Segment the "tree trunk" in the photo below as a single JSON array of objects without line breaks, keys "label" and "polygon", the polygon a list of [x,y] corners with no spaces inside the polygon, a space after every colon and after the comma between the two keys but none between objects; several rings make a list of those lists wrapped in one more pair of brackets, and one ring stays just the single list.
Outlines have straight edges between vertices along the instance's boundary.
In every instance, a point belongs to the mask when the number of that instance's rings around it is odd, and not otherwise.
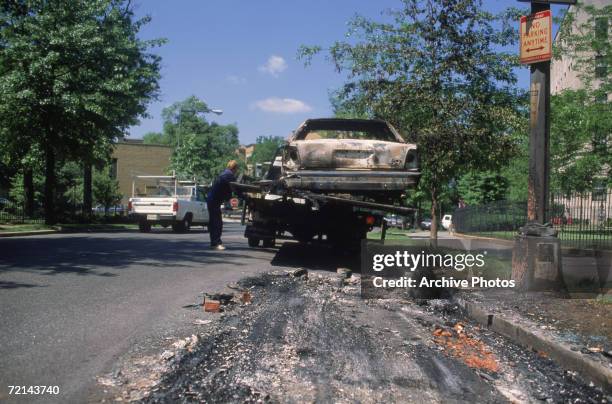
[{"label": "tree trunk", "polygon": [[45,173],[45,192],[44,196],[45,214],[45,224],[52,225],[56,223],[55,200],[54,201],[56,184],[55,167],[55,152],[50,141],[48,141],[45,147],[45,158],[46,162]]},{"label": "tree trunk", "polygon": [[89,221],[91,217],[92,209],[92,165],[86,162],[84,165],[83,180],[83,217]]},{"label": "tree trunk", "polygon": [[25,201],[24,212],[27,217],[34,217],[34,193],[33,176],[33,172],[31,168],[24,168],[23,179],[24,193]]},{"label": "tree trunk", "polygon": [[437,192],[434,190],[432,190],[431,195],[431,222],[430,235],[430,239],[432,246],[437,247],[438,229],[438,215],[437,211],[438,207],[438,201]]}]

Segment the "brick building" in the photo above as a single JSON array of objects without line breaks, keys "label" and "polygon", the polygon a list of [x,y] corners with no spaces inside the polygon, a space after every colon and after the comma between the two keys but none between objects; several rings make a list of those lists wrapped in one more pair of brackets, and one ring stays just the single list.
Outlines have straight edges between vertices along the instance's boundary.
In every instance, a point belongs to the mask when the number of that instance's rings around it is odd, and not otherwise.
[{"label": "brick building", "polygon": [[[566,89],[576,90],[582,89],[584,85],[580,77],[580,72],[576,68],[574,58],[570,55],[565,55],[557,60],[553,60],[551,66],[551,93],[556,94]],[[575,18],[572,28],[572,34],[576,35],[580,34],[579,28],[582,24],[589,23],[587,12],[579,11],[575,5],[570,5],[567,11],[568,14],[573,14]],[[608,0],[580,0],[584,6],[592,6],[596,8],[601,8],[610,4]],[[603,32],[607,34],[610,22],[606,19],[601,19],[593,23],[600,25],[596,27],[598,32]],[[595,78],[593,85],[596,88],[602,81]],[[562,41],[557,32],[554,42]],[[599,56],[594,54],[591,57],[596,58]],[[607,97],[610,99],[611,93]]]},{"label": "brick building", "polygon": [[140,140],[130,140],[120,141],[115,147],[112,157],[112,165],[111,172],[112,176],[118,180],[120,191],[123,196],[121,204],[126,206],[132,191],[132,177],[138,175],[164,175],[168,174],[167,170],[170,165],[170,159],[172,152],[172,147],[163,145],[145,144]]}]

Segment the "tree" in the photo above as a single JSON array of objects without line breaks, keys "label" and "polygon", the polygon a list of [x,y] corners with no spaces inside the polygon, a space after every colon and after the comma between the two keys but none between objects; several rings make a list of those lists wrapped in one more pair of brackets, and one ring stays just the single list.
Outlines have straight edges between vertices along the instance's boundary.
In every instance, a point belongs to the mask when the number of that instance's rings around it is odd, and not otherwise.
[{"label": "tree", "polygon": [[[344,110],[367,116],[384,118],[403,130],[407,140],[416,142],[420,150],[422,175],[421,186],[431,201],[432,228],[431,239],[437,240],[437,214],[440,195],[450,181],[468,169],[495,169],[510,158],[516,147],[509,132],[519,119],[517,102],[519,95],[515,89],[516,78],[512,69],[518,64],[515,54],[498,50],[515,43],[518,37],[514,27],[519,12],[510,9],[496,17],[484,11],[479,0],[402,0],[400,9],[390,12],[391,22],[378,23],[358,16],[350,22],[350,41],[336,42],[328,50],[328,56],[338,71],[347,73],[348,81],[336,94]],[[320,46],[307,47],[303,46],[298,53],[308,65],[312,56],[323,51]]]},{"label": "tree", "polygon": [[171,159],[171,169],[175,170],[177,175],[184,178],[195,178],[201,181],[210,182],[225,169],[227,162],[232,159],[236,159],[236,151],[239,146],[237,126],[231,125],[219,125],[214,123],[203,133],[191,133],[182,135],[181,145],[175,149]]},{"label": "tree", "polygon": [[612,77],[609,73],[609,68],[612,64],[612,45],[609,39],[609,26],[612,19],[612,4],[601,7],[587,6],[578,2],[564,17],[561,23],[555,49],[555,61],[559,62],[565,58],[571,58],[572,69],[578,76],[581,82],[581,89],[567,89],[551,98],[551,170],[554,174],[551,183],[551,188],[566,193],[588,191],[601,184],[602,180],[612,186],[612,153],[610,149],[612,142],[612,104],[608,101],[612,88]]},{"label": "tree", "polygon": [[212,112],[205,103],[193,95],[184,100],[177,102],[163,110],[162,115],[164,120],[163,137],[166,143],[174,146],[170,167],[178,175],[185,178],[196,178],[201,181],[212,181],[223,170],[230,159],[235,159],[237,150],[239,146],[238,129],[235,125],[220,125],[216,123],[209,123],[202,114]]},{"label": "tree", "polygon": [[107,215],[110,207],[117,205],[122,200],[122,195],[119,191],[119,185],[117,180],[111,178],[108,168],[96,171],[93,177],[93,198],[96,203],[104,206],[105,211],[105,215]]},{"label": "tree", "polygon": [[610,168],[612,164],[612,155],[610,151],[609,139],[612,132],[612,114],[610,103],[601,103],[593,100],[591,91],[584,89],[579,90],[567,90],[553,96],[551,100],[551,170],[554,174],[551,179],[551,190],[565,192],[584,192],[592,189],[595,181],[599,177],[609,179]]},{"label": "tree", "polygon": [[486,171],[481,172],[473,171],[462,176],[459,180],[457,186],[460,198],[468,205],[478,205],[500,200],[504,199],[508,187],[508,183],[505,177],[498,172]]},{"label": "tree", "polygon": [[272,162],[275,156],[277,149],[285,143],[284,138],[279,136],[261,136],[257,137],[253,152],[249,159],[249,163],[254,166],[259,163]]},{"label": "tree", "polygon": [[139,116],[145,115],[147,103],[157,96],[160,64],[160,58],[147,50],[160,44],[162,40],[144,41],[137,38],[138,31],[149,21],[148,17],[135,21],[131,2],[122,0],[33,0],[4,2],[0,6],[0,87],[4,96],[0,108],[0,136],[12,152],[25,155],[31,145],[38,145],[43,153],[45,162],[45,218],[47,223],[55,222],[55,209],[56,167],[58,159],[65,157],[87,161],[93,159],[89,151],[100,142],[109,142],[123,135],[129,126],[136,124]]},{"label": "tree", "polygon": [[163,135],[165,134],[158,132],[149,132],[145,134],[144,134],[142,140],[143,138],[143,143],[148,144],[169,145],[170,145],[170,139],[169,139]]}]

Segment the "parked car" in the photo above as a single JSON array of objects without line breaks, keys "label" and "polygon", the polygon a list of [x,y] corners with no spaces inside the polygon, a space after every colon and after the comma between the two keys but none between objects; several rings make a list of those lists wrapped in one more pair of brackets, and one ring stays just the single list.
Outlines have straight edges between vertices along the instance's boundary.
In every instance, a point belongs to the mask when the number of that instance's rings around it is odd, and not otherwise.
[{"label": "parked car", "polygon": [[386,222],[388,227],[392,227],[404,229],[410,227],[409,221],[406,217],[393,214],[392,215],[388,215],[383,218]]},{"label": "parked car", "polygon": [[[108,210],[108,214],[121,215],[124,213],[125,209],[123,205],[117,205],[113,206],[110,206]],[[105,214],[106,212],[105,207],[102,205],[95,205],[97,206],[91,208],[93,213],[101,214]]]},{"label": "parked car", "polygon": [[451,228],[452,224],[452,215],[448,214],[444,215],[441,222],[442,226],[445,230],[449,230]]},{"label": "parked car", "polygon": [[282,150],[282,159],[281,182],[284,187],[290,189],[310,190],[320,192],[342,192],[354,194],[373,194],[373,192],[400,193],[416,185],[420,176],[418,167],[417,148],[415,144],[405,142],[398,132],[387,122],[380,120],[325,118],[327,119],[309,119],[299,126]]},{"label": "parked car", "polygon": [[432,221],[431,218],[424,218],[419,224],[419,228],[420,226],[421,230],[430,230],[431,228]]}]

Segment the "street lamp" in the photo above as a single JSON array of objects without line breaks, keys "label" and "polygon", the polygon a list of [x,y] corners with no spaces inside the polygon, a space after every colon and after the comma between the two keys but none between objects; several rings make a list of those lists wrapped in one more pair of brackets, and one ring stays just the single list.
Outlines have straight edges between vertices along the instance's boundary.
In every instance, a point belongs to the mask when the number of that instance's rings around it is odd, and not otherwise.
[{"label": "street lamp", "polygon": [[[213,113],[217,115],[221,115],[223,114],[223,110],[218,108],[215,108],[211,109],[207,107],[207,109],[203,111],[197,111],[193,109],[181,108],[180,111],[178,118],[178,125],[180,129],[183,125],[183,121],[182,123],[183,118],[182,113],[187,112],[197,114],[198,112],[203,113]],[[181,145],[181,136],[179,135],[177,141],[178,139],[178,145],[176,146],[180,147]]]}]

